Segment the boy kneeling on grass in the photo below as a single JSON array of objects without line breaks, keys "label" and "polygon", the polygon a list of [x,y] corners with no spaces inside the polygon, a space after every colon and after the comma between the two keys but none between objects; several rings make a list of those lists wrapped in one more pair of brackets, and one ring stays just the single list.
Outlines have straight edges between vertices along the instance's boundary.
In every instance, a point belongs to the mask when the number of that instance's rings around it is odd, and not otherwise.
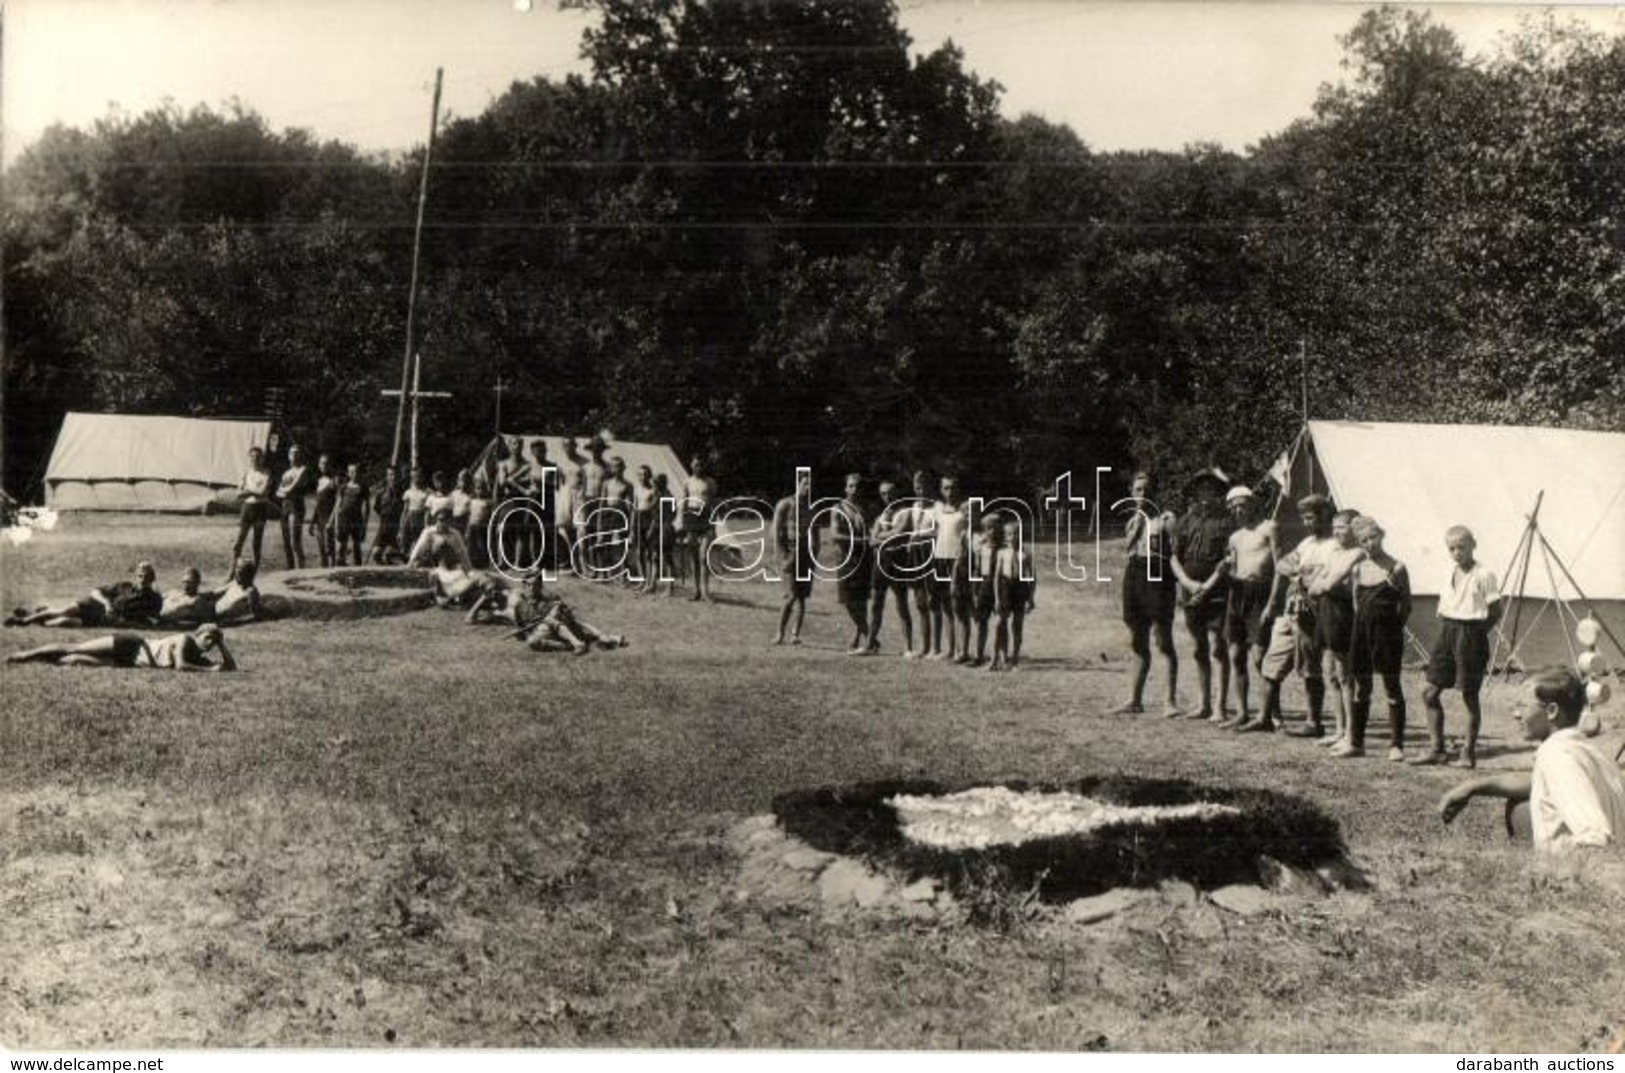
[{"label": "boy kneeling on grass", "polygon": [[1576,847],[1620,846],[1625,843],[1625,780],[1617,763],[1583,740],[1579,724],[1586,705],[1585,689],[1579,678],[1564,667],[1537,672],[1527,683],[1513,713],[1529,740],[1542,742],[1535,754],[1532,770],[1470,780],[1453,788],[1440,800],[1439,811],[1444,823],[1450,823],[1474,797],[1495,797],[1508,801],[1510,806],[1529,801],[1533,841],[1537,852],[1561,851]]}]

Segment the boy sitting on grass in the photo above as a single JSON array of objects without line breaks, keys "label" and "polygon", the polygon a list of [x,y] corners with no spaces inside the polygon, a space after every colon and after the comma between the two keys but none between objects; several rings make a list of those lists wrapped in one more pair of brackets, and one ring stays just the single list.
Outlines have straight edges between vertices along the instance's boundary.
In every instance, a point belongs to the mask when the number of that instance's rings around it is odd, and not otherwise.
[{"label": "boy sitting on grass", "polygon": [[531,649],[539,652],[570,651],[583,656],[595,646],[604,649],[626,648],[630,643],[624,635],[605,633],[589,623],[580,620],[564,601],[556,597],[543,597],[537,609],[540,618],[523,624],[511,635],[521,640]]},{"label": "boy sitting on grass", "polygon": [[1420,766],[1446,763],[1442,693],[1450,689],[1459,689],[1469,717],[1463,752],[1451,765],[1471,769],[1476,766],[1476,748],[1481,722],[1479,692],[1490,661],[1489,634],[1502,613],[1497,579],[1492,571],[1474,559],[1476,543],[1470,530],[1458,524],[1445,532],[1446,545],[1454,564],[1449,585],[1438,597],[1439,630],[1427,669],[1427,684],[1423,697],[1428,713],[1431,744],[1429,752],[1408,762]]},{"label": "boy sitting on grass", "polygon": [[1447,792],[1438,806],[1442,820],[1449,824],[1475,796],[1502,798],[1511,805],[1528,800],[1534,847],[1543,853],[1577,848],[1625,845],[1625,780],[1617,763],[1584,741],[1578,725],[1587,703],[1582,681],[1565,667],[1539,671],[1527,682],[1514,713],[1528,740],[1542,742],[1535,754],[1532,770],[1470,780]]}]

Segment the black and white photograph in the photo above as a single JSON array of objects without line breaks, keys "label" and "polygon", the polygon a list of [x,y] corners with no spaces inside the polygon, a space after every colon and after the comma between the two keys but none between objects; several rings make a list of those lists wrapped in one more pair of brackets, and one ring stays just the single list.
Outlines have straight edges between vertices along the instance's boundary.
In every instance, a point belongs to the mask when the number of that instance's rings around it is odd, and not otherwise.
[{"label": "black and white photograph", "polygon": [[[592,1062],[884,1052],[915,1064],[954,1050],[1022,1056],[1409,1055],[1408,1069],[1625,1069],[1625,4],[943,0],[0,0],[0,1050],[34,1056],[339,1055],[374,1068],[430,1052]],[[1483,1065],[1489,1056],[1572,1055],[1567,1064]]]}]

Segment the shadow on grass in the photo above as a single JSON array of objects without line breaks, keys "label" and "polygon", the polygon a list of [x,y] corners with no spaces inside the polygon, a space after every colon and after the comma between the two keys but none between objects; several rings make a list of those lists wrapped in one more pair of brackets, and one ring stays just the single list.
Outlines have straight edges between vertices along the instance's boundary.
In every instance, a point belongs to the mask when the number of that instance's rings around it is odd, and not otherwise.
[{"label": "shadow on grass", "polygon": [[[1305,798],[1260,789],[1209,787],[1186,781],[1111,776],[1087,778],[1055,786],[1017,781],[949,786],[926,780],[882,781],[786,792],[773,799],[773,812],[786,831],[819,850],[864,858],[916,878],[930,875],[961,897],[994,876],[1012,892],[1035,890],[1042,902],[1063,902],[1124,886],[1145,887],[1174,878],[1204,889],[1259,881],[1261,856],[1306,870],[1342,859],[1345,850],[1337,822]],[[1104,827],[1085,836],[1055,837],[954,852],[909,842],[902,833],[895,810],[885,802],[898,795],[938,796],[969,789],[971,785],[1000,785],[1016,791],[1069,792],[1124,807],[1208,803],[1233,806],[1240,814]]]}]

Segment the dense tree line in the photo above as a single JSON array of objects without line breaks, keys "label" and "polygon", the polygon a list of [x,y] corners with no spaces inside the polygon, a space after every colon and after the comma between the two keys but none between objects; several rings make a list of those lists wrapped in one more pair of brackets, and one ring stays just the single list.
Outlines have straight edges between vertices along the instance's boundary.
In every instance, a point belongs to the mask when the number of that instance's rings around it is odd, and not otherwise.
[{"label": "dense tree line", "polygon": [[[587,75],[517,84],[483,113],[445,128],[431,171],[420,320],[425,382],[458,394],[427,421],[429,458],[466,459],[491,434],[494,381],[505,380],[505,426],[532,431],[606,428],[708,455],[736,490],[778,488],[792,464],[897,472],[920,461],[957,466],[976,484],[1031,489],[1063,470],[1138,463],[1178,469],[1218,462],[1253,477],[1290,438],[1300,416],[1300,353],[1307,355],[1314,416],[1625,427],[1625,43],[1552,22],[1529,24],[1490,58],[1468,58],[1450,32],[1415,13],[1367,12],[1347,35],[1345,78],[1323,90],[1310,115],[1241,155],[1202,145],[1181,152],[1095,153],[1062,125],[998,115],[998,86],[976,76],[952,46],[916,56],[890,4],[864,0],[594,0],[602,18],[583,43]],[[289,425],[307,445],[385,457],[394,409],[378,392],[399,382],[418,158],[384,159],[298,131],[275,132],[247,107],[160,111],[47,133],[5,176],[4,225],[6,488],[31,493],[64,409],[257,415],[271,387],[285,390]]]}]

